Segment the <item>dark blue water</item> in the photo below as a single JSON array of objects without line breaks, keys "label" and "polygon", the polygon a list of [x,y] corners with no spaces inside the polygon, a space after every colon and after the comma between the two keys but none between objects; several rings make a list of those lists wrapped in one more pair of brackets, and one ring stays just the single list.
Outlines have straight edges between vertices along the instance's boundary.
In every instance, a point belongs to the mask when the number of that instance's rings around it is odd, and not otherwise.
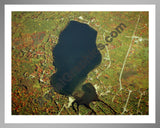
[{"label": "dark blue water", "polygon": [[97,66],[100,64],[102,58],[100,53],[97,48],[96,43],[97,31],[90,27],[89,25],[85,24],[75,21],[70,21],[69,23],[64,30],[60,33],[59,38],[57,45],[53,48],[53,58],[54,60],[53,65],[54,65],[56,69],[56,73],[52,75],[51,80],[51,84],[54,88],[55,91],[59,93],[67,96],[72,94],[76,88],[77,88],[81,85],[82,85],[87,76],[87,74]]}]

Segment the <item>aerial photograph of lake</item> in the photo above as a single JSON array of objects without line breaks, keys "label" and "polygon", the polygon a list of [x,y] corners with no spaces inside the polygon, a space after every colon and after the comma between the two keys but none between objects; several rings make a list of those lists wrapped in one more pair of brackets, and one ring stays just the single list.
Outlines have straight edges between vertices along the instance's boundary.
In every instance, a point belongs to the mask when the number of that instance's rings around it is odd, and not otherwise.
[{"label": "aerial photograph of lake", "polygon": [[11,15],[12,30],[11,59],[11,72],[12,76],[11,87],[11,106],[12,115],[149,115],[149,12],[145,11],[73,11],[13,11]]}]

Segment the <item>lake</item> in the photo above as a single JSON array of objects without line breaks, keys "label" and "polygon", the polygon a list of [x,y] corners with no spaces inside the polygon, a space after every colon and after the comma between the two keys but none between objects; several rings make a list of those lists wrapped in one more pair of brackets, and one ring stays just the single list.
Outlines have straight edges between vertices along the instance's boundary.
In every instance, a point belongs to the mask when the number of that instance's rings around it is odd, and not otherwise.
[{"label": "lake", "polygon": [[88,73],[91,71],[101,63],[102,57],[98,49],[97,48],[96,43],[97,31],[92,28],[87,24],[82,23],[75,21],[70,21],[69,23],[61,33],[60,32],[59,39],[57,44],[53,49],[53,61],[54,59],[53,65],[55,66],[56,72],[56,73],[52,75],[51,80],[51,84],[56,92],[67,96],[72,95],[75,90],[80,90],[86,78]]}]

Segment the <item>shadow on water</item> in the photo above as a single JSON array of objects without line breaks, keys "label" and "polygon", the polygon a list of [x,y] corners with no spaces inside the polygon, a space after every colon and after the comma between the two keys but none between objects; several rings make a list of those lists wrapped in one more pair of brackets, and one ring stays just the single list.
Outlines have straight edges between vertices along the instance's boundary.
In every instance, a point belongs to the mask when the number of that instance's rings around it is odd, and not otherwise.
[{"label": "shadow on water", "polygon": [[[94,88],[90,83],[86,84],[83,87],[83,82],[84,82],[86,78],[88,73],[101,63],[101,59],[102,59],[101,55],[97,48],[96,43],[97,31],[90,27],[89,25],[75,21],[70,21],[69,23],[64,30],[60,33],[58,42],[56,46],[54,47],[53,52],[54,65],[56,70],[56,73],[52,75],[51,80],[51,84],[56,92],[63,95],[68,96],[72,96],[76,99],[75,102],[80,105],[84,105],[88,108],[89,103],[93,101],[98,99],[97,96],[96,92]],[[90,88],[88,93],[87,95],[87,91],[84,90],[86,86]]]}]

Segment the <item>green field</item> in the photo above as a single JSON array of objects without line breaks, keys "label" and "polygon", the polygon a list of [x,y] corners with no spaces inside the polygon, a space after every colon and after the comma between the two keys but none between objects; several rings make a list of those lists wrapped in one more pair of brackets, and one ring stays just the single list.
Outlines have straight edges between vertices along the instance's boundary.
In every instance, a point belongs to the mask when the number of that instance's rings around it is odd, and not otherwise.
[{"label": "green field", "polygon": [[[149,26],[148,19],[148,12],[12,12],[12,115],[19,115],[74,115],[76,114],[72,107],[66,107],[70,102],[69,98],[54,92],[50,84],[50,77],[56,72],[53,63],[53,57],[52,52],[53,48],[57,43],[60,32],[65,28],[69,21],[73,20],[88,24],[98,32],[96,44],[104,44],[105,46],[103,49],[99,48],[102,55],[102,62],[98,67],[89,73],[85,83],[89,82],[93,84],[100,99],[102,100],[116,110],[119,114],[130,115],[148,115],[149,113],[149,71],[149,51],[148,30]],[[104,105],[99,102],[90,102],[90,107],[96,111],[97,115],[110,115],[114,114]],[[120,23],[127,25],[120,34],[119,32],[117,37],[115,37],[111,43],[106,42],[105,37],[110,35]],[[84,115],[90,114],[90,110],[81,105],[79,114]]]}]

